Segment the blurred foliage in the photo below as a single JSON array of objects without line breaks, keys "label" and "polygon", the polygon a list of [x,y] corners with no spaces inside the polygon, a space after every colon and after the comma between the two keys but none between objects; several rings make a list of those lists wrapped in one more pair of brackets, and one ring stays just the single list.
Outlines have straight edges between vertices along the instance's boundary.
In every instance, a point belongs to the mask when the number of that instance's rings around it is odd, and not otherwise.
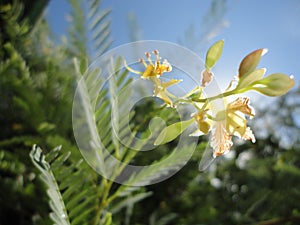
[{"label": "blurred foliage", "polygon": [[40,17],[46,5],[46,1],[31,1],[29,6],[29,1],[1,1],[0,6],[0,84],[0,122],[1,126],[0,135],[0,150],[1,154],[0,161],[0,209],[0,224],[49,224],[47,198],[45,194],[43,185],[36,175],[36,171],[33,167],[28,155],[32,145],[36,143],[49,149],[59,144],[63,144],[68,147],[72,141],[71,118],[70,118],[74,79],[69,61],[70,56],[63,46],[56,46],[50,39],[50,34],[47,23]]},{"label": "blurred foliage", "polygon": [[199,14],[199,19],[196,24],[190,24],[187,28],[183,34],[183,37],[179,37],[178,43],[196,52],[201,52],[203,45],[210,41],[219,35],[223,30],[229,26],[229,23],[225,17],[228,10],[228,0],[211,0],[209,9],[207,11],[204,15]]},{"label": "blurred foliage", "polygon": [[[0,130],[0,225],[13,224],[52,224],[48,215],[50,210],[44,184],[37,177],[37,169],[33,167],[28,155],[33,144],[37,144],[45,150],[50,163],[62,164],[62,167],[53,167],[53,172],[62,186],[67,185],[66,190],[71,186],[70,181],[64,179],[64,175],[74,176],[80,167],[85,179],[77,178],[72,191],[72,195],[68,196],[69,201],[85,191],[95,189],[102,179],[83,162],[75,145],[71,125],[71,111],[76,75],[71,58],[76,57],[87,63],[91,54],[90,45],[86,43],[88,38],[81,12],[80,1],[70,0],[73,10],[73,21],[70,30],[70,43],[57,44],[57,40],[52,40],[48,24],[41,16],[48,1],[1,1],[0,6]],[[242,143],[229,155],[220,159],[212,165],[208,171],[200,173],[198,169],[199,160],[206,145],[205,139],[199,139],[201,143],[188,164],[174,176],[163,182],[140,189],[129,194],[125,201],[117,200],[114,210],[114,224],[139,225],[149,224],[154,225],[239,224],[273,225],[278,224],[300,224],[300,177],[299,100],[300,90],[296,90],[278,99],[269,107],[261,109],[253,124],[258,135],[256,144]],[[109,31],[110,22],[106,20],[110,10],[97,11],[100,1],[89,1],[90,7],[89,12],[90,29],[97,54],[103,53],[111,42]],[[150,101],[137,106],[134,119],[137,124],[148,124],[153,115],[161,115],[157,106]],[[137,156],[138,163],[145,164],[169,152],[167,147],[148,155]],[[87,194],[68,204],[80,203],[98,201],[97,197]],[[111,190],[117,190],[120,186],[114,183]],[[50,150],[59,145],[64,147],[60,150]],[[80,209],[86,214],[91,213],[85,208]],[[140,131],[146,130],[146,126],[139,126]],[[75,218],[78,211],[74,211],[71,215]],[[145,118],[142,114],[150,116]],[[110,218],[108,213],[106,221]]]}]

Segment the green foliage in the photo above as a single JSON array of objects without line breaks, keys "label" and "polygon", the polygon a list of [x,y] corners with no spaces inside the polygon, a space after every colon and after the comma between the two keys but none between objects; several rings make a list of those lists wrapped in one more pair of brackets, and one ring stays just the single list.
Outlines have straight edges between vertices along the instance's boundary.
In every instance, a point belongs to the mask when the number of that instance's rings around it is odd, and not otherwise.
[{"label": "green foliage", "polygon": [[89,29],[91,32],[91,36],[92,36],[91,40],[93,44],[93,48],[92,50],[94,53],[95,57],[97,57],[101,55],[108,49],[112,42],[112,40],[110,36],[110,25],[111,23],[108,17],[111,11],[111,9],[101,9],[99,6],[101,2],[101,0],[92,0],[94,1],[89,1],[88,16],[89,25]]},{"label": "green foliage", "polygon": [[173,140],[177,137],[193,123],[195,121],[192,119],[190,120],[178,122],[168,126],[164,129],[163,129],[154,143],[155,145],[159,145],[167,143]]},{"label": "green foliage", "polygon": [[72,8],[71,16],[72,20],[72,26],[69,31],[70,39],[70,49],[73,55],[81,59],[83,57],[87,57],[88,52],[87,49],[87,39],[86,35],[87,33],[85,23],[85,13],[83,9],[84,8],[83,3],[83,1],[71,0],[69,2]]},{"label": "green foliage", "polygon": [[[0,6],[0,18],[1,28],[0,42],[1,46],[0,51],[0,113],[0,122],[1,126],[0,137],[0,145],[2,157],[0,173],[1,185],[0,224],[50,224],[47,215],[48,210],[46,196],[40,181],[36,179],[36,170],[28,159],[29,150],[34,143],[50,148],[57,145],[56,140],[61,144],[72,145],[71,130],[71,120],[70,116],[74,82],[73,69],[68,62],[69,55],[64,47],[55,45],[49,38],[50,34],[47,24],[43,20],[28,23],[28,17],[31,12],[28,8],[28,1],[1,1]],[[39,9],[41,14],[44,9],[41,5],[46,1],[31,2],[32,9]],[[13,166],[6,168],[6,165],[17,165],[25,169],[21,170]],[[38,19],[36,14],[33,18]]]},{"label": "green foliage", "polygon": [[21,19],[25,18],[24,19],[28,20],[29,24],[31,24],[31,27],[34,27],[36,23],[37,23],[43,18],[41,18],[44,12],[44,11],[50,0],[25,0],[24,3],[24,13]]},{"label": "green foliage", "polygon": [[[72,21],[70,31],[70,43],[66,46],[50,39],[51,34],[46,22],[40,17],[48,1],[18,1],[1,1],[0,6],[0,105],[0,224],[92,224],[158,225],[195,224],[299,224],[299,182],[300,177],[299,130],[297,118],[299,107],[299,89],[281,98],[267,110],[261,112],[271,119],[271,125],[265,137],[258,137],[256,144],[242,144],[235,149],[235,155],[228,159],[222,159],[211,167],[208,172],[198,173],[198,162],[207,143],[202,139],[189,163],[177,174],[164,182],[142,188],[136,185],[148,184],[159,179],[166,173],[173,171],[182,165],[182,161],[190,156],[192,145],[170,152],[178,143],[177,138],[167,144],[158,147],[156,151],[137,153],[119,143],[118,137],[126,137],[128,133],[123,129],[124,121],[113,110],[114,106],[123,107],[118,100],[124,101],[128,93],[124,91],[131,82],[126,71],[117,71],[93,103],[98,106],[91,116],[95,119],[97,131],[107,150],[124,161],[142,165],[156,164],[156,167],[147,167],[127,178],[128,186],[115,184],[111,181],[102,178],[86,164],[75,145],[71,124],[71,117],[75,80],[83,74],[94,57],[100,55],[107,50],[111,42],[110,33],[109,9],[103,11],[98,0],[82,1],[70,0]],[[170,108],[158,107],[157,101],[150,100],[134,107],[135,113],[130,114],[130,127],[136,137],[146,138],[153,132],[157,121],[150,120],[157,114],[171,124],[179,120]],[[274,96],[273,84],[292,82],[278,75],[262,79],[264,70],[255,70],[261,55],[259,51],[260,55],[242,62],[238,88],[242,89],[257,82],[268,86]],[[124,168],[109,164],[105,159],[105,168],[117,171],[115,176],[121,174]],[[99,71],[94,69],[88,76],[86,82],[94,84]],[[209,64],[210,69],[218,59],[220,47],[214,53]],[[100,79],[88,93],[93,96],[95,92],[102,84]],[[262,120],[257,122],[257,131],[266,126],[266,116]],[[30,154],[36,169],[28,158],[29,151],[35,142],[45,150],[35,146]],[[120,60],[111,64],[113,69],[119,68]],[[119,123],[109,120],[112,114],[118,119]],[[73,56],[78,58],[75,68],[72,62]],[[44,182],[36,178],[39,172]],[[287,135],[277,133],[283,130]],[[127,138],[128,144],[133,139]],[[121,91],[124,95],[118,96]]]},{"label": "green foliage", "polygon": [[42,182],[36,179],[36,173],[31,168],[30,162],[23,159],[28,157],[28,152],[24,152],[24,149],[17,147],[19,145],[14,145],[9,151],[1,146],[0,157],[0,181],[1,185],[0,204],[0,224],[50,224],[50,220],[48,218],[48,208],[46,203],[47,199],[44,193]]},{"label": "green foliage", "polygon": [[[1,23],[0,29],[1,33],[0,38],[0,42],[1,46],[9,42],[12,43],[13,46],[17,46],[19,48],[23,48],[24,42],[22,41],[28,41],[28,39],[27,35],[29,31],[29,27],[26,21],[19,21],[20,16],[21,17],[23,9],[23,4],[19,4],[15,3],[16,4],[2,2],[0,6],[0,25]],[[5,51],[2,50],[0,56],[0,57],[3,60],[5,56],[6,58]]]},{"label": "green foliage", "polygon": [[[151,199],[147,200],[137,205],[133,218],[134,224],[148,224],[148,221],[143,221],[143,218],[153,213],[162,217],[166,216],[173,212],[178,216],[167,224],[246,224],[290,224],[298,224],[300,219],[299,209],[299,205],[296,199],[299,199],[299,166],[299,149],[283,149],[278,146],[278,142],[271,138],[262,139],[255,145],[243,144],[237,148],[235,157],[228,159],[222,159],[213,166],[205,173],[197,172],[198,160],[201,155],[200,150],[186,166],[179,173],[168,180],[158,184],[148,187],[154,193]],[[244,162],[246,155],[251,157]],[[273,154],[267,153],[273,148]]]},{"label": "green foliage", "polygon": [[[50,164],[45,161],[45,157],[42,153],[41,149],[34,146],[31,152],[30,156],[34,164],[39,170],[41,173],[41,178],[45,183],[48,187],[47,192],[50,199],[50,203],[49,204],[53,212],[49,214],[55,224],[69,225],[70,224],[65,205],[61,195],[59,189],[57,182],[51,169],[50,168]],[[69,154],[65,154],[56,161],[56,163],[61,164],[69,157]],[[60,148],[56,148],[50,153],[55,154]],[[72,168],[68,170],[65,170],[73,172],[74,168]],[[63,182],[62,186],[66,186]],[[72,186],[77,188],[75,185]],[[66,174],[69,175],[71,174]]]},{"label": "green foliage", "polygon": [[53,149],[50,153],[45,156],[41,149],[34,146],[31,152],[31,158],[36,167],[38,168],[41,173],[41,178],[47,186],[47,192],[50,200],[49,204],[52,210],[50,217],[55,224],[88,224],[95,219],[97,204],[101,191],[101,187],[97,185],[98,176],[80,159],[77,163],[70,161],[70,152],[65,153],[61,153],[60,147]]},{"label": "green foliage", "polygon": [[[48,189],[48,194],[50,198],[50,206],[53,212],[49,215],[55,224],[90,224],[92,220],[92,224],[111,224],[112,219],[112,215],[116,213],[125,207],[129,207],[141,200],[149,196],[151,192],[140,192],[138,187],[125,194],[120,194],[120,188],[116,188],[115,192],[108,195],[111,191],[113,182],[100,177],[97,173],[89,168],[81,159],[77,162],[72,159],[70,153],[59,154],[60,148],[53,149],[45,158],[40,148],[34,147],[31,153],[31,157],[36,167],[41,171],[42,179],[46,184]],[[107,133],[113,132],[112,125],[107,125],[108,117],[104,116],[107,111],[110,116],[112,108],[110,108],[108,103],[112,101],[113,95],[104,96],[109,93],[115,93],[115,91],[108,92],[106,88],[98,94],[103,98],[98,98],[101,102],[96,112],[99,117],[96,117],[98,130],[102,138],[105,148],[117,151],[118,146],[114,146],[117,140],[111,143],[111,138],[117,138],[113,136],[107,136]],[[114,78],[110,87],[112,89],[117,88],[119,91],[129,84],[125,77],[127,72],[119,74],[115,74],[118,79]],[[88,73],[87,82],[92,81],[91,76],[97,75],[97,73]],[[118,175],[122,170],[122,168],[108,167],[105,169],[115,169]],[[80,73],[78,64],[75,65],[77,73]],[[119,149],[122,154],[126,153],[124,149]],[[102,122],[106,122],[106,126],[102,126]],[[103,159],[104,164],[109,163]],[[91,89],[90,94],[95,93]]]},{"label": "green foliage", "polygon": [[101,55],[108,49],[112,42],[110,35],[110,20],[108,19],[111,9],[103,9],[100,7],[101,3],[101,0],[91,0],[87,1],[77,0],[69,0],[72,10],[71,14],[72,20],[71,27],[69,31],[70,41],[69,48],[73,55],[80,59],[80,61],[89,58],[93,59]]},{"label": "green foliage", "polygon": [[202,51],[203,45],[210,41],[219,35],[223,29],[227,28],[228,23],[225,18],[225,16],[228,10],[228,2],[225,0],[210,0],[210,6],[207,11],[204,15],[198,14],[202,18],[197,19],[195,24],[189,25],[186,30],[183,34],[184,36],[179,40],[179,44],[180,44],[194,51],[194,52],[198,52]]}]

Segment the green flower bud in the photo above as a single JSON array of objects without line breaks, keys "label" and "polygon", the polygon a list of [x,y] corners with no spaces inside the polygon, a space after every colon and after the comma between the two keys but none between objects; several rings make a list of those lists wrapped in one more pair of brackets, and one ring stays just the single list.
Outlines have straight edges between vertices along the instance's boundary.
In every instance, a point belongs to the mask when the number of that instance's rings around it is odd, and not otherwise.
[{"label": "green flower bud", "polygon": [[222,53],[222,51],[224,44],[224,40],[220,40],[212,45],[209,49],[206,55],[206,59],[205,68],[209,71],[216,63],[219,59]]},{"label": "green flower bud", "polygon": [[265,95],[270,96],[279,96],[285,94],[294,86],[295,82],[293,76],[288,76],[284,74],[279,73],[275,73],[265,78],[255,82],[251,84],[251,89],[259,92]]},{"label": "green flower bud", "polygon": [[240,78],[236,89],[240,89],[245,88],[251,84],[257,81],[262,79],[266,71],[265,67],[260,69],[254,70],[253,72],[246,74]]}]

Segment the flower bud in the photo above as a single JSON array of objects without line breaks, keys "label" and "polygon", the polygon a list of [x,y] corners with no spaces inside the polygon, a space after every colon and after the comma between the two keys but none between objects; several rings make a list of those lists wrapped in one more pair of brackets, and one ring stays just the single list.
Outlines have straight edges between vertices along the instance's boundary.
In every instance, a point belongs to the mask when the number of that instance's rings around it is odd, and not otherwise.
[{"label": "flower bud", "polygon": [[222,53],[223,46],[224,44],[224,40],[220,40],[212,45],[209,49],[206,55],[206,59],[205,66],[207,70],[210,70],[216,63],[219,59]]},{"label": "flower bud", "polygon": [[252,52],[245,57],[240,64],[238,72],[238,78],[240,79],[244,76],[252,72],[256,69],[257,66],[260,61],[262,55],[263,56],[266,52],[267,54],[267,49],[259,49]]},{"label": "flower bud", "polygon": [[279,73],[275,73],[275,74],[270,75],[267,77],[256,82],[255,82],[251,85],[252,87],[251,89],[259,92],[265,95],[270,96],[279,96],[285,94],[294,86],[295,82],[293,76],[288,76],[284,74]]}]

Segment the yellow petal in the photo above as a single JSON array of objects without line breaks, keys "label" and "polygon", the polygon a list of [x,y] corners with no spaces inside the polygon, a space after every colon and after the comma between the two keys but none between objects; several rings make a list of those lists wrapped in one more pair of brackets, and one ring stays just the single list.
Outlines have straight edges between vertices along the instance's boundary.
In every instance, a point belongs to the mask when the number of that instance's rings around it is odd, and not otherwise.
[{"label": "yellow petal", "polygon": [[188,136],[194,137],[198,137],[204,135],[203,131],[202,133],[198,128]]},{"label": "yellow petal", "polygon": [[208,133],[210,129],[210,124],[209,123],[205,121],[202,121],[198,123],[199,129],[199,130],[205,134],[209,134]]},{"label": "yellow petal", "polygon": [[167,88],[182,81],[183,80],[171,79],[170,81],[166,82],[162,82],[162,86],[163,88]]},{"label": "yellow petal", "polygon": [[226,120],[226,129],[229,134],[239,136],[239,137],[243,136],[246,130],[246,121],[245,117],[241,112],[237,111],[232,113],[228,113]]},{"label": "yellow petal", "polygon": [[156,69],[157,74],[161,75],[162,73],[166,72],[170,72],[172,71],[172,67],[170,63],[165,59],[162,64],[158,64],[158,65]]},{"label": "yellow petal", "polygon": [[162,92],[158,92],[156,96],[155,94],[155,96],[160,98],[168,105],[172,107],[173,107],[173,104],[169,97],[167,96],[165,92],[161,91]]},{"label": "yellow petal", "polygon": [[155,73],[154,66],[150,64],[146,67],[146,68],[144,72],[143,72],[141,77],[144,79],[146,79],[150,77],[154,77],[158,75]]}]

